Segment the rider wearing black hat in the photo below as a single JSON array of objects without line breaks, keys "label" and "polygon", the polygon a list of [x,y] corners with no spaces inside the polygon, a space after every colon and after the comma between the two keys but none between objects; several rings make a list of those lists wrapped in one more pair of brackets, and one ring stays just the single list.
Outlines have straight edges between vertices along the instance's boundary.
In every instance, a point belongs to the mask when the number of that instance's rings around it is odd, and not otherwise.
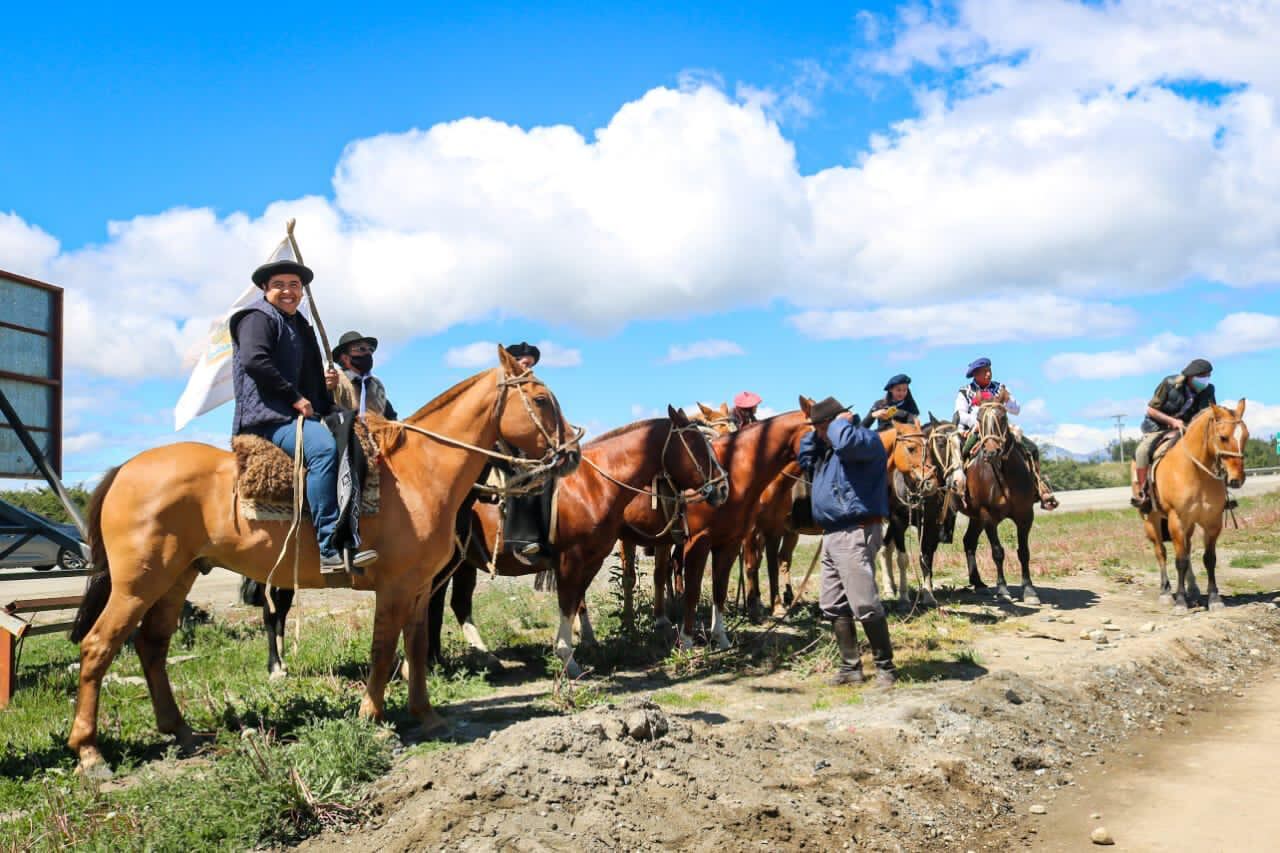
[{"label": "rider wearing black hat", "polygon": [[527,342],[523,341],[519,343],[507,345],[504,349],[523,367],[527,370],[531,370],[540,360],[541,354],[538,347]]},{"label": "rider wearing black hat", "polygon": [[872,404],[867,414],[862,420],[861,425],[865,428],[871,428],[874,423],[878,432],[892,428],[895,423],[912,423],[918,420],[920,412],[910,389],[911,379],[908,375],[899,373],[890,378],[884,386],[885,396]]},{"label": "rider wearing black hat", "polygon": [[1213,368],[1207,359],[1195,358],[1179,373],[1164,377],[1154,391],[1141,426],[1144,436],[1136,448],[1134,459],[1135,466],[1134,495],[1130,503],[1145,513],[1152,508],[1147,482],[1152,452],[1162,436],[1175,429],[1183,430],[1195,415],[1216,403],[1215,386],[1209,381]]},{"label": "rider wearing black hat", "polygon": [[[503,547],[520,561],[529,564],[551,558],[553,551],[550,542],[551,506],[555,485],[553,480],[548,482],[542,491],[526,495],[513,495],[508,498],[503,531]],[[539,348],[525,341],[504,346],[508,353],[528,372],[540,361],[541,354]]]},{"label": "rider wearing black hat", "polygon": [[369,411],[391,420],[398,420],[398,414],[388,398],[383,382],[372,374],[373,354],[378,346],[377,338],[363,335],[356,331],[348,331],[343,334],[332,352],[333,360],[343,368],[343,376],[331,385],[336,404],[354,410],[362,417]]}]

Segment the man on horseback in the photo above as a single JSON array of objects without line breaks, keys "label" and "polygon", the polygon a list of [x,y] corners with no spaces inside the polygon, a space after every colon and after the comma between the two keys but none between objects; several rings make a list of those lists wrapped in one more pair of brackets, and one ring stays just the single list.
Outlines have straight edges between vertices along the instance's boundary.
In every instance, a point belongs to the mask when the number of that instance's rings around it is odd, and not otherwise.
[{"label": "man on horseback", "polygon": [[[334,536],[339,519],[337,450],[333,436],[319,419],[334,408],[326,385],[336,380],[336,371],[323,369],[321,353],[310,324],[300,312],[304,284],[313,280],[313,271],[293,258],[277,256],[255,270],[251,279],[263,292],[262,298],[233,314],[229,322],[233,346],[233,378],[235,398],[233,434],[255,434],[274,443],[292,457],[297,449],[297,417],[302,416],[301,439],[307,472],[305,496],[310,507],[320,553],[320,572],[328,574],[345,573],[347,563]],[[378,559],[375,551],[365,550],[350,556],[352,567],[364,567]]]},{"label": "man on horseback", "polygon": [[[530,494],[508,496],[503,527],[503,548],[527,565],[551,558],[550,527],[555,481],[549,479],[541,490]],[[504,347],[525,371],[531,371],[540,360],[541,353],[538,347],[523,341]]]},{"label": "man on horseback", "polygon": [[397,412],[388,399],[384,384],[372,374],[373,354],[378,346],[377,338],[362,335],[356,331],[348,331],[343,334],[332,352],[333,360],[343,368],[341,375],[334,371],[328,372],[327,383],[338,406],[356,411],[361,418],[369,411],[391,420],[398,420]]},{"label": "man on horseback", "polygon": [[1209,382],[1212,372],[1212,364],[1202,357],[1191,361],[1180,373],[1168,376],[1161,380],[1147,406],[1146,415],[1141,426],[1144,436],[1136,448],[1134,457],[1135,467],[1134,494],[1130,503],[1144,513],[1150,512],[1152,506],[1147,482],[1153,452],[1163,437],[1173,430],[1182,431],[1197,413],[1216,404],[1215,386]]},{"label": "man on horseback", "polygon": [[820,605],[825,616],[831,619],[842,662],[833,684],[861,683],[863,676],[854,621],[861,622],[872,650],[878,686],[889,687],[896,681],[892,646],[884,607],[875,582],[875,559],[882,542],[883,524],[888,514],[887,469],[888,457],[883,443],[875,432],[860,426],[846,407],[830,397],[812,406],[808,419],[815,429],[802,439],[796,461],[812,479],[812,509],[815,522],[823,529]]},{"label": "man on horseback", "polygon": [[757,422],[757,408],[763,400],[757,393],[744,390],[736,395],[733,402],[734,406],[731,416],[737,429],[749,424]]},{"label": "man on horseback", "polygon": [[[991,359],[983,357],[970,363],[966,375],[970,382],[958,390],[955,405],[956,418],[961,430],[967,434],[963,447],[963,457],[968,460],[979,438],[977,427],[979,411],[982,405],[990,403],[1001,403],[1007,412],[1014,415],[1020,413],[1020,406],[1008,388],[992,378]],[[1035,443],[1025,436],[1019,428],[1011,426],[1010,431],[1019,443],[1037,484],[1041,509],[1054,510],[1059,504],[1050,487],[1042,476],[1039,450]],[[952,487],[963,496],[965,490],[963,470],[953,477]]]},{"label": "man on horseback", "polygon": [[865,428],[871,428],[874,423],[878,432],[893,428],[895,423],[908,423],[918,421],[919,409],[910,390],[911,378],[905,374],[897,374],[889,379],[884,386],[885,396],[873,403],[867,415],[862,419],[861,425]]}]

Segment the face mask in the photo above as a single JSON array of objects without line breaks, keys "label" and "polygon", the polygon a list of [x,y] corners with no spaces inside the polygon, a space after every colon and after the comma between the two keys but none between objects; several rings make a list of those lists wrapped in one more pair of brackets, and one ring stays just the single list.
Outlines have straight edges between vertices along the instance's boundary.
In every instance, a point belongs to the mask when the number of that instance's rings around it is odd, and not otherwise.
[{"label": "face mask", "polygon": [[1205,390],[1208,386],[1210,384],[1207,378],[1203,377],[1190,377],[1190,383],[1194,390],[1198,392]]},{"label": "face mask", "polygon": [[361,373],[366,374],[371,371],[373,364],[373,356],[370,354],[362,354],[358,355],[353,355],[349,356],[352,367]]}]

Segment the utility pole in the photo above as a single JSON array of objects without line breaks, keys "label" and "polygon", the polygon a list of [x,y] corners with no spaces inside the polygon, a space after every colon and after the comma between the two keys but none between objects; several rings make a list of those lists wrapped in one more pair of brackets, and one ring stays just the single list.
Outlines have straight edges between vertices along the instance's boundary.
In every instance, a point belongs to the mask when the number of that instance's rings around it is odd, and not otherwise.
[{"label": "utility pole", "polygon": [[1118,437],[1118,442],[1119,460],[1122,464],[1125,460],[1124,458],[1123,429],[1125,414],[1115,414],[1111,416],[1115,421]]}]

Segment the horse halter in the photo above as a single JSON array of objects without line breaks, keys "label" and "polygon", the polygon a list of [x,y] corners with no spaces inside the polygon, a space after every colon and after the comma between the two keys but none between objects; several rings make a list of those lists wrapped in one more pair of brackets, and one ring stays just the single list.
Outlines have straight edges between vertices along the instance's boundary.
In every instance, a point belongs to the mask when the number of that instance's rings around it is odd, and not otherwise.
[{"label": "horse halter", "polygon": [[[506,486],[507,491],[528,493],[540,490],[549,478],[570,462],[585,429],[574,426],[574,435],[566,440],[562,413],[554,393],[547,388],[556,422],[556,433],[554,437],[549,433],[535,411],[524,386],[532,382],[539,382],[531,369],[515,376],[507,376],[505,369],[499,365],[497,386],[499,391],[494,407],[494,421],[497,432],[497,445],[505,454],[505,460],[515,468],[524,470],[508,479]],[[520,456],[518,450],[501,435],[501,421],[506,402],[507,392],[513,388],[517,391],[527,415],[547,444],[547,451],[537,461]]]},{"label": "horse halter", "polygon": [[[691,422],[683,426],[678,426],[672,421],[665,440],[661,457],[663,464],[662,476],[668,486],[682,503],[694,503],[708,501],[721,484],[727,482],[728,476],[714,451],[711,435],[696,423]],[[666,453],[673,436],[679,436],[680,443],[702,482],[692,498],[684,498],[683,491],[677,487],[667,468],[666,461]],[[690,432],[696,432],[703,441],[709,462],[709,470],[705,471],[690,447],[686,435]]]},{"label": "horse halter", "polygon": [[[918,504],[933,492],[936,487],[934,470],[929,457],[929,445],[926,437],[923,433],[908,435],[896,432],[894,453],[896,453],[896,444],[901,443],[905,444],[919,442],[921,446],[923,460],[918,474],[914,468],[903,471],[895,466],[895,471],[904,474],[903,481],[907,491],[905,503]],[[908,473],[918,481],[914,489],[907,476]]]},{"label": "horse halter", "polygon": [[[1243,448],[1238,428],[1244,422],[1238,417],[1219,418],[1216,409],[1210,409],[1209,422],[1204,431],[1204,439],[1202,451],[1206,457],[1212,449],[1215,469],[1211,470],[1192,453],[1186,442],[1182,442],[1184,453],[1200,470],[1211,477],[1225,482],[1228,478],[1228,473],[1222,461],[1223,457],[1234,458],[1244,458]],[[1221,449],[1218,445],[1212,443],[1211,438],[1220,422],[1237,427],[1231,432],[1237,445],[1235,451]]]},{"label": "horse halter", "polygon": [[1006,411],[1002,403],[984,403],[979,408],[976,427],[980,443],[996,441],[1000,449],[999,455],[1007,456],[1013,446],[1009,441],[1010,430],[1007,417],[1001,422],[998,414]]}]

